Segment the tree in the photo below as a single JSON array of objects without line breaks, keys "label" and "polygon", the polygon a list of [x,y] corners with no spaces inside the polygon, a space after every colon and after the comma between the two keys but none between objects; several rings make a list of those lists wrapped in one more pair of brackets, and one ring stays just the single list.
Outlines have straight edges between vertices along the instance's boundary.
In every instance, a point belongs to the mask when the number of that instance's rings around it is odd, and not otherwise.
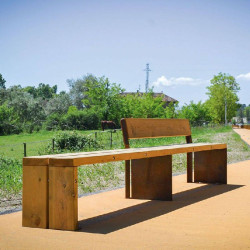
[{"label": "tree", "polygon": [[61,93],[57,95],[50,99],[46,104],[45,109],[45,113],[46,115],[50,115],[54,113],[61,114],[66,114],[68,110],[68,109],[72,104],[72,102],[68,93],[64,92],[59,92]]},{"label": "tree", "polygon": [[247,121],[250,122],[250,104],[249,106],[245,108],[244,113],[244,114],[247,118]]},{"label": "tree", "polygon": [[98,81],[97,77],[91,74],[89,74],[85,76],[76,80],[70,79],[67,80],[70,90],[69,94],[73,104],[75,106],[79,109],[83,109],[84,107],[84,105],[82,101],[86,96],[85,95],[85,91],[88,91],[86,85],[91,85],[95,86],[97,81]]},{"label": "tree", "polygon": [[0,89],[6,89],[5,82],[6,84],[6,80],[2,77],[2,74],[0,74]]},{"label": "tree", "polygon": [[237,110],[238,106],[238,102],[239,98],[238,99],[237,93],[240,88],[234,77],[228,74],[222,73],[217,74],[219,75],[215,75],[211,81],[211,85],[207,87],[208,91],[207,94],[209,98],[207,101],[207,105],[209,110],[209,112],[212,118],[213,122],[218,123],[223,123],[227,124],[227,120],[232,118]]},{"label": "tree", "polygon": [[125,110],[123,117],[144,118],[162,118],[166,116],[166,111],[164,108],[164,103],[161,96],[157,97],[154,97],[154,94],[152,89],[151,89],[146,93],[139,93],[127,95],[124,98],[125,103],[124,104],[124,112]]},{"label": "tree", "polygon": [[192,125],[202,125],[203,123],[211,120],[211,118],[208,113],[208,108],[206,104],[201,102],[201,101],[196,104],[192,101],[191,101],[189,105],[185,104],[181,109],[179,112],[179,118],[184,118],[189,119]]},{"label": "tree", "polygon": [[124,91],[118,84],[114,83],[110,83],[108,78],[101,77],[93,79],[91,78],[87,78],[84,83],[84,90],[83,95],[84,97],[82,101],[85,108],[86,108],[97,113],[101,119],[108,120],[114,120],[117,124],[120,120],[123,108],[123,102],[122,98],[120,94]]},{"label": "tree", "polygon": [[14,86],[9,89],[8,90],[8,107],[13,109],[13,111],[16,117],[16,126],[19,126],[24,129],[30,132],[32,132],[33,128],[38,127],[40,127],[43,121],[45,120],[46,116],[44,110],[45,101],[41,98],[35,98],[30,94],[26,92],[24,92],[22,88],[19,86]]}]

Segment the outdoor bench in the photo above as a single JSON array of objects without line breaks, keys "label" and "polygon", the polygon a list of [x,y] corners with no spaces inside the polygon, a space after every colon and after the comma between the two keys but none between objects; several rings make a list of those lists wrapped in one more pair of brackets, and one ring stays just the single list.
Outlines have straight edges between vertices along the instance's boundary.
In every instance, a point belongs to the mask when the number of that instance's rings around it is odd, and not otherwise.
[{"label": "outdoor bench", "polygon": [[[193,182],[193,154],[194,156],[194,182],[219,183],[227,184],[227,148],[226,144],[207,143],[192,143],[191,132],[188,119],[136,119],[130,118],[121,120],[125,149],[110,150],[76,153],[71,153],[30,157],[23,158],[23,198],[22,225],[28,227],[46,228],[68,230],[76,230],[78,227],[78,186],[77,167],[82,165],[102,163],[117,161],[125,161],[125,197],[130,198],[143,199],[172,200],[172,155],[182,153],[187,153],[187,182]],[[130,148],[129,139],[169,137],[170,136],[185,136],[187,144],[148,147],[140,148]]]}]

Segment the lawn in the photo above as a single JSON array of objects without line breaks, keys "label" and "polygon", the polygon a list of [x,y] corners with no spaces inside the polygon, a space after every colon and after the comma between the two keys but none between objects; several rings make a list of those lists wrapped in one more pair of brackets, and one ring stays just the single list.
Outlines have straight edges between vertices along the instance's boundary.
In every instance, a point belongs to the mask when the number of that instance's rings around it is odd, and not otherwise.
[{"label": "lawn", "polygon": [[[52,143],[52,137],[58,132],[52,131],[42,131],[31,134],[23,134],[0,137],[0,197],[2,199],[12,200],[19,196],[19,203],[21,203],[22,173],[22,167],[21,160],[23,156],[23,142],[27,142],[27,152],[29,156],[34,155],[38,155],[42,148],[44,148],[48,143]],[[124,162],[112,162],[114,163],[98,164],[80,167],[78,172],[79,178],[79,195],[100,190],[123,186],[124,184]],[[193,142],[204,142],[227,143],[228,147],[228,163],[250,159],[250,148],[241,140],[240,136],[233,131],[231,127],[218,126],[211,128],[192,128],[192,134]],[[185,143],[185,137],[172,137],[168,138],[146,139],[131,140],[131,147],[139,147],[163,145]],[[82,131],[82,133],[95,139],[107,149],[110,149],[110,131],[105,132],[95,131]],[[186,171],[186,154],[173,155],[173,173],[182,173]],[[116,133],[112,133],[112,148],[123,148],[121,131],[117,130]],[[7,146],[11,144],[13,146]]]}]

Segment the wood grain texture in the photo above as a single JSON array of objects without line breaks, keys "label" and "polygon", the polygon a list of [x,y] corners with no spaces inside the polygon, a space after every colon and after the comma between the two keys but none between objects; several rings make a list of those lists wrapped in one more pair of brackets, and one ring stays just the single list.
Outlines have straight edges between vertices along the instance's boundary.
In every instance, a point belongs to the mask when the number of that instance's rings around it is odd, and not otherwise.
[{"label": "wood grain texture", "polygon": [[57,167],[49,166],[49,228],[53,229],[70,230],[76,230],[78,226],[78,198],[77,167]]},{"label": "wood grain texture", "polygon": [[164,156],[160,157],[157,157],[145,159],[133,160],[131,162],[131,177],[132,187],[131,198],[139,199],[162,200],[172,200],[172,156]]},{"label": "wood grain texture", "polygon": [[131,174],[129,173],[131,173],[130,166],[130,161],[128,160],[126,161],[125,162],[125,198],[130,198],[130,178]]},{"label": "wood grain texture", "polygon": [[[193,182],[193,153],[187,153],[187,182],[189,183]],[[186,142],[189,143],[187,144],[192,143],[192,137],[190,136],[186,136]]]},{"label": "wood grain texture", "polygon": [[52,156],[49,160],[49,164],[55,166],[77,166],[90,164],[103,163],[117,161],[137,159],[155,157],[167,155],[171,155],[181,153],[185,153],[201,151],[214,149],[218,149],[227,148],[226,144],[201,143],[194,143],[190,144],[185,144],[166,146],[162,146],[142,148],[134,148],[115,150],[108,150],[104,152],[98,151],[92,153],[90,152],[79,153],[73,156]]},{"label": "wood grain texture", "polygon": [[214,183],[218,183],[227,184],[227,149],[222,149],[218,150],[214,150],[198,152],[194,153],[194,181],[197,182]]},{"label": "wood grain texture", "polygon": [[123,124],[126,124],[126,130],[123,130],[123,131],[128,139],[148,138],[159,137],[183,136],[187,136],[191,135],[191,131],[189,123],[189,120],[185,119],[160,119],[146,118],[148,119],[140,118],[125,118],[124,120],[123,118],[121,122],[122,126],[122,130],[123,128]]},{"label": "wood grain texture", "polygon": [[22,210],[22,225],[26,227],[44,228],[48,228],[48,166],[23,166],[23,187]]}]

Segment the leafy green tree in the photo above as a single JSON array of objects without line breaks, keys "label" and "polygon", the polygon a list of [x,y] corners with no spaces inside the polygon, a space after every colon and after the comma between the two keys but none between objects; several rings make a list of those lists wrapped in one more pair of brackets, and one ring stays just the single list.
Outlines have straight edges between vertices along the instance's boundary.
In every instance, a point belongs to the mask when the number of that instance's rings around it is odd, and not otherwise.
[{"label": "leafy green tree", "polygon": [[17,125],[16,127],[16,117],[13,108],[9,108],[5,103],[4,105],[0,106],[0,135],[5,135],[10,134],[16,132],[16,133],[20,132],[20,127],[19,129]]},{"label": "leafy green tree", "polygon": [[55,85],[51,87],[50,86],[49,84],[40,83],[38,87],[37,88],[37,97],[40,97],[44,99],[50,99],[56,94],[57,90],[57,85]]},{"label": "leafy green tree", "polygon": [[123,108],[123,103],[122,98],[120,94],[124,91],[118,84],[114,83],[110,83],[108,78],[102,77],[98,78],[93,79],[89,78],[84,81],[84,90],[83,94],[84,98],[82,100],[83,104],[85,108],[96,112],[101,119],[108,120],[114,120],[116,123],[121,117],[121,111]]},{"label": "leafy green tree", "polygon": [[125,110],[123,117],[144,118],[161,118],[165,117],[165,112],[163,98],[159,96],[160,97],[154,97],[154,94],[152,89],[147,92],[148,93],[142,93],[144,94],[139,93],[127,95],[124,98],[125,103],[124,104],[124,112]]},{"label": "leafy green tree", "polygon": [[250,104],[246,107],[245,107],[244,111],[244,115],[247,119],[248,123],[250,123]]},{"label": "leafy green tree", "polygon": [[165,109],[165,118],[177,118],[179,116],[178,111],[178,105],[180,104],[176,103],[171,102],[171,103],[168,104]]},{"label": "leafy green tree", "polygon": [[64,92],[59,93],[61,94],[56,95],[48,101],[44,107],[46,116],[47,115],[50,115],[54,113],[62,114],[66,114],[68,110],[68,109],[72,104],[72,102],[68,93]]},{"label": "leafy green tree", "polygon": [[217,74],[219,75],[215,75],[211,81],[211,85],[207,87],[208,91],[207,94],[209,98],[207,101],[207,105],[210,114],[214,123],[223,123],[227,124],[227,120],[230,120],[235,114],[238,107],[237,101],[239,100],[237,94],[240,88],[234,77],[228,74],[222,73]]},{"label": "leafy green tree", "polygon": [[2,74],[0,74],[0,89],[6,89],[5,82],[6,84],[6,80],[2,77]]},{"label": "leafy green tree", "polygon": [[34,99],[32,95],[28,93],[23,91],[19,86],[16,86],[12,87],[8,94],[9,94],[8,106],[9,108],[13,108],[16,118],[17,117],[16,121],[16,125],[19,126],[25,130],[29,132],[32,132],[34,128],[42,127],[41,126],[42,122],[45,120],[46,116],[44,110],[44,102],[42,98],[38,98]]},{"label": "leafy green tree", "polygon": [[206,104],[201,102],[201,101],[196,104],[192,101],[191,101],[189,105],[185,104],[181,109],[179,112],[179,118],[184,118],[189,119],[192,125],[201,125],[205,122],[207,122],[211,120],[211,118],[208,113],[208,108]]},{"label": "leafy green tree", "polygon": [[86,85],[91,85],[95,86],[97,81],[98,81],[97,77],[91,74],[89,74],[85,76],[76,80],[70,79],[67,80],[70,90],[69,94],[72,101],[73,105],[77,107],[77,109],[83,109],[84,107],[84,105],[82,101],[85,97],[86,99],[85,91],[89,91],[88,90]]},{"label": "leafy green tree", "polygon": [[41,97],[42,99],[47,100],[51,99],[52,98],[56,95],[57,89],[57,85],[55,85],[51,87],[50,86],[49,84],[40,83],[38,87],[37,88],[33,86],[28,86],[24,88],[23,89],[24,92],[28,92],[30,94],[35,98]]}]

